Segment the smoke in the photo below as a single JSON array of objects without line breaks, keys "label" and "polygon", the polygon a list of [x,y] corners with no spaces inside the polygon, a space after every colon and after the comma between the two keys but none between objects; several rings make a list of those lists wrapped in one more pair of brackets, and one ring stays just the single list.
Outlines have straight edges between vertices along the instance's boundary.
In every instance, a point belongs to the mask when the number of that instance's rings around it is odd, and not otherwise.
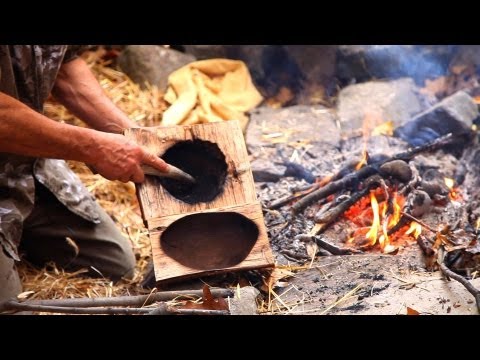
[{"label": "smoke", "polygon": [[457,46],[453,45],[356,45],[352,46],[340,46],[339,51],[339,58],[338,62],[340,78],[347,82],[353,79],[357,81],[365,81],[372,78],[382,79],[386,78],[393,79],[403,77],[411,77],[418,85],[423,86],[426,79],[432,79],[447,74],[449,65]]}]

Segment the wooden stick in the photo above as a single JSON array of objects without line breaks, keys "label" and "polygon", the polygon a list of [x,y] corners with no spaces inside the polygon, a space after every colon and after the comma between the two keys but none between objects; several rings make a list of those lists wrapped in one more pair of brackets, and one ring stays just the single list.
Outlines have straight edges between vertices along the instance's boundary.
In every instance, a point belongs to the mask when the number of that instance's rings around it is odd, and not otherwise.
[{"label": "wooden stick", "polygon": [[451,278],[459,282],[474,296],[476,302],[477,308],[477,310],[480,314],[480,290],[476,289],[469,281],[462,276],[458,274],[457,274],[451,270],[450,270],[443,262],[439,264],[442,272],[446,277],[448,281]]},{"label": "wooden stick", "polygon": [[339,180],[330,182],[326,185],[312,192],[296,203],[292,207],[292,211],[294,214],[298,214],[311,204],[332,194],[342,189],[345,189],[353,186],[359,183],[365,178],[377,173],[380,166],[388,162],[395,160],[400,160],[409,161],[418,154],[435,150],[451,142],[454,138],[451,133],[450,133],[435,140],[428,144],[411,149],[388,158],[366,166],[355,172],[347,175]]},{"label": "wooden stick", "polygon": [[167,305],[164,303],[159,303],[157,307],[154,309],[145,314],[146,315],[164,315],[169,314]]},{"label": "wooden stick", "polygon": [[15,301],[8,301],[2,304],[3,311],[7,310],[22,311],[51,312],[58,313],[81,314],[87,314],[91,315],[100,314],[121,315],[144,314],[151,312],[151,309],[143,308],[122,308],[104,307],[92,308],[70,307],[51,306],[37,305],[32,305],[24,303],[20,303]]},{"label": "wooden stick", "polygon": [[[22,302],[31,305],[38,305],[66,307],[80,307],[84,308],[93,307],[118,306],[145,306],[155,302],[171,300],[177,297],[197,296],[202,298],[203,294],[203,290],[185,290],[181,291],[172,291],[158,292],[153,294],[136,296],[105,297],[93,298],[60,299],[48,300],[35,300]],[[230,297],[234,295],[233,291],[229,289],[211,289],[212,296],[217,297]]]},{"label": "wooden stick", "polygon": [[174,309],[176,314],[185,315],[230,315],[230,312],[227,310],[214,310],[194,309]]},{"label": "wooden stick", "polygon": [[69,307],[54,306],[34,305],[12,301],[8,301],[3,304],[4,310],[25,311],[47,312],[72,314],[95,315],[101,314],[116,315],[132,315],[136,314],[157,315],[170,315],[174,314],[185,315],[229,315],[229,311],[225,310],[214,310],[192,309],[178,309],[162,304],[153,310],[149,308],[125,308],[103,307],[91,308]]},{"label": "wooden stick", "polygon": [[437,231],[432,228],[428,225],[422,221],[416,218],[408,213],[402,211],[401,214],[406,217],[416,222],[426,229],[434,233],[437,233]]},{"label": "wooden stick", "polygon": [[230,314],[228,310],[218,310],[196,309],[179,309],[172,307],[168,307],[165,303],[161,303],[158,307],[151,311],[145,315],[169,315],[173,314],[186,315],[228,315]]},{"label": "wooden stick", "polygon": [[315,241],[318,246],[323,249],[328,251],[329,252],[333,255],[348,255],[362,253],[361,251],[354,249],[345,248],[341,248],[326,241],[317,236],[301,235],[300,235],[296,237],[300,241],[307,242],[311,241]]}]

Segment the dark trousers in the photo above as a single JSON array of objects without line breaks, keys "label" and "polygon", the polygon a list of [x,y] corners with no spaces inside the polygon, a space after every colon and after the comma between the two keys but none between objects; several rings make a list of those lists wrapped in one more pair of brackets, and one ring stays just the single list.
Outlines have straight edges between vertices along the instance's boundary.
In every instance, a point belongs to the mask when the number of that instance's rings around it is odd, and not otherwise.
[{"label": "dark trousers", "polygon": [[[97,204],[101,220],[101,224],[93,224],[71,212],[62,204],[47,190],[42,186],[38,184],[35,207],[30,215],[24,222],[22,240],[20,246],[20,251],[25,259],[36,265],[41,266],[48,262],[53,261],[59,266],[69,270],[87,268],[92,276],[102,276],[115,280],[122,278],[132,278],[134,274],[135,260],[130,242],[121,233],[107,213]],[[21,283],[13,261],[0,248],[0,301],[13,297],[22,291]]]}]

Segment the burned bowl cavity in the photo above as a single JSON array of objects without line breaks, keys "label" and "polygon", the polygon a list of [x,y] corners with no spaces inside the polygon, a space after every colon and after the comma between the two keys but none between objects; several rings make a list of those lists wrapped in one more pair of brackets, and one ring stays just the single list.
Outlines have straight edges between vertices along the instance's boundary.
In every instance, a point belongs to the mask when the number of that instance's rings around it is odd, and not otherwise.
[{"label": "burned bowl cavity", "polygon": [[209,270],[232,267],[243,261],[251,251],[258,238],[259,232],[257,225],[252,221],[240,214],[231,212],[223,213],[205,213],[189,215],[176,221],[169,226],[161,236],[160,244],[165,254],[183,265],[194,269]]},{"label": "burned bowl cavity", "polygon": [[215,199],[223,190],[228,168],[226,161],[225,156],[219,148],[217,144],[211,142],[199,140],[177,142],[163,154],[162,159],[168,163],[175,166],[193,176],[196,182],[192,184],[169,178],[160,178],[156,180],[174,197],[189,204],[193,204],[201,202],[209,202]]}]

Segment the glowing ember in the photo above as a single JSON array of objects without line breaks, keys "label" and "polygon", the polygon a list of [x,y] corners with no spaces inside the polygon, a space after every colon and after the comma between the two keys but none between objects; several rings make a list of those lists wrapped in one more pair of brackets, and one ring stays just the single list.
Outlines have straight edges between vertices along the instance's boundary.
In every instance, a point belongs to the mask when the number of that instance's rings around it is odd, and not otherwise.
[{"label": "glowing ember", "polygon": [[445,177],[444,179],[445,183],[449,189],[452,189],[454,185],[455,182],[454,179],[448,178]]},{"label": "glowing ember", "polygon": [[452,200],[458,200],[462,198],[460,192],[459,194],[458,188],[454,187],[455,183],[455,180],[450,178],[445,177],[444,180],[444,181],[446,185],[450,190],[449,194],[449,198]]},{"label": "glowing ember", "polygon": [[480,228],[480,218],[477,218],[475,228],[475,229],[477,232]]}]

